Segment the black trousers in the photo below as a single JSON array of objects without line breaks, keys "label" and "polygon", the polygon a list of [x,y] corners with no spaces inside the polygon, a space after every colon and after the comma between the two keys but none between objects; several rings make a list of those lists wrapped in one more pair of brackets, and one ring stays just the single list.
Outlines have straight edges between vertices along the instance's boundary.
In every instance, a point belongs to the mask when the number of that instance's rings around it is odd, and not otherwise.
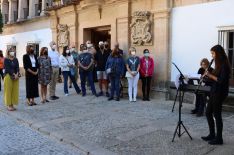
[{"label": "black trousers", "polygon": [[215,119],[215,120],[217,132],[216,138],[219,140],[222,139],[223,122],[222,119],[222,106],[223,102],[226,97],[226,96],[219,94],[211,94],[210,99],[208,103],[206,111],[206,115],[209,127],[210,133],[210,135],[214,135],[215,137],[215,130],[214,117]]},{"label": "black trousers", "polygon": [[204,111],[205,106],[206,102],[206,94],[198,94],[196,95],[196,99],[195,110],[199,113],[203,113]]},{"label": "black trousers", "polygon": [[142,86],[143,98],[149,98],[150,92],[151,81],[152,77],[141,77],[142,82]]}]

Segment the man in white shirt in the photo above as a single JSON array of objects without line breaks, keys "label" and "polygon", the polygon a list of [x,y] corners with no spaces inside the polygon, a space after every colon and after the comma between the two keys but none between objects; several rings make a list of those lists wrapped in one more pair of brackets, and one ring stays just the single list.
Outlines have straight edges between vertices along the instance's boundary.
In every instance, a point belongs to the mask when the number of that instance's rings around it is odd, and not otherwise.
[{"label": "man in white shirt", "polygon": [[51,42],[50,43],[51,50],[48,53],[48,55],[50,58],[51,59],[52,71],[50,86],[50,98],[51,100],[55,100],[59,98],[55,95],[56,85],[57,80],[59,75],[59,57],[60,57],[59,53],[56,49],[57,47],[55,42],[53,41]]}]

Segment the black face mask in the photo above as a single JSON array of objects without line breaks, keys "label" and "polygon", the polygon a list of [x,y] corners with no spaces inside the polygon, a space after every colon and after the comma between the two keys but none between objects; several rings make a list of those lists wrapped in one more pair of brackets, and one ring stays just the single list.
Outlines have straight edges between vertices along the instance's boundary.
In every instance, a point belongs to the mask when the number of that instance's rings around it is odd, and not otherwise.
[{"label": "black face mask", "polygon": [[44,51],[44,55],[48,56],[46,55],[48,55],[48,51],[46,50]]},{"label": "black face mask", "polygon": [[30,54],[34,54],[34,50],[31,49],[30,52]]}]

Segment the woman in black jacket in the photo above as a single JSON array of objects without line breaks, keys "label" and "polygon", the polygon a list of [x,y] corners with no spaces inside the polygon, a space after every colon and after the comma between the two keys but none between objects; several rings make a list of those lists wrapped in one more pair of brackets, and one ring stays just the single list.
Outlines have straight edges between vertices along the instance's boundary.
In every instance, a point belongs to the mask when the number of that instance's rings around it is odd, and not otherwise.
[{"label": "woman in black jacket", "polygon": [[[206,115],[209,127],[209,131],[210,131],[209,135],[205,137],[202,137],[203,140],[208,141],[209,141],[209,144],[214,145],[222,145],[223,143],[222,132],[223,128],[222,115],[222,105],[225,99],[228,95],[229,87],[229,79],[231,71],[230,63],[229,62],[226,54],[222,46],[218,45],[217,45],[211,48],[211,54],[214,60],[215,64],[215,68],[213,72],[212,73],[208,72],[205,73],[205,77],[206,76],[213,81],[212,85],[211,86],[210,97],[210,101],[209,101],[207,106]],[[215,124],[216,124],[216,127],[217,133],[215,136]],[[214,117],[216,123],[214,124]]]},{"label": "woman in black jacket", "polygon": [[34,98],[39,97],[38,88],[38,61],[36,55],[34,54],[34,50],[32,46],[28,45],[26,48],[27,55],[26,53],[23,57],[23,63],[25,71],[26,87],[26,92],[27,104],[30,106],[36,105],[35,101],[34,103]]}]

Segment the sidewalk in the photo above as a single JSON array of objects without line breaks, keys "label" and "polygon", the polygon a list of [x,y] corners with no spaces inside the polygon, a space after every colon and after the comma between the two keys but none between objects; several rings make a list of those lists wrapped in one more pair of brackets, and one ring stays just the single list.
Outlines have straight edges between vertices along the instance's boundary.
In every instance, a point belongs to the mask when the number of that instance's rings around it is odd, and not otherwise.
[{"label": "sidewalk", "polygon": [[[40,104],[38,106],[28,107],[25,102],[25,95],[24,80],[22,77],[20,84],[20,104],[17,112],[7,112],[2,103],[0,107],[0,111],[7,114],[28,125],[33,129],[58,140],[77,147],[84,152],[96,155],[110,155],[114,154],[129,155],[179,155],[183,154],[187,155],[220,154],[231,155],[234,151],[234,113],[223,113],[224,123],[224,146],[210,146],[199,138],[208,134],[208,126],[205,117],[196,117],[190,114],[193,105],[188,104],[184,104],[182,110],[182,119],[184,124],[193,138],[192,142],[185,133],[180,139],[176,135],[175,142],[171,142],[178,119],[178,103],[173,114],[171,110],[173,102],[158,98],[148,102],[142,102],[139,98],[137,103],[131,103],[125,98],[119,102],[113,101],[107,101],[107,97],[102,97],[96,98],[88,93],[85,98],[75,94],[75,89],[69,89],[71,96],[65,97],[63,93],[63,84],[59,84],[57,90],[57,95],[61,98],[44,105]],[[39,97],[36,101],[39,103]]]}]

